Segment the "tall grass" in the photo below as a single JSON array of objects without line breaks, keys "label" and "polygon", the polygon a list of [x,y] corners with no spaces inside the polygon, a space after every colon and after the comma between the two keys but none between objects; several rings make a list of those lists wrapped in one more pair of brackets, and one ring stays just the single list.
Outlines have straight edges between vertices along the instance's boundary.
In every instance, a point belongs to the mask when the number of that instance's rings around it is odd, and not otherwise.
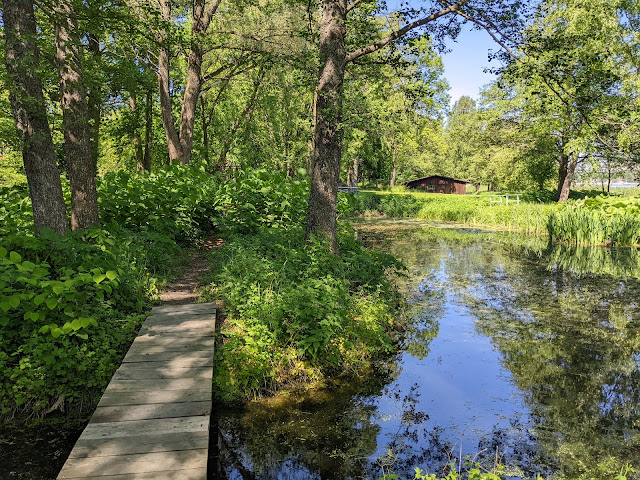
[{"label": "tall grass", "polygon": [[551,240],[562,241],[577,245],[612,245],[627,246],[640,244],[640,197],[615,197],[599,196],[594,198],[586,198],[565,206],[560,210],[553,213],[549,218],[548,229]]},{"label": "tall grass", "polygon": [[389,217],[399,218],[408,217],[426,220],[455,222],[473,226],[488,226],[507,231],[517,231],[535,234],[546,234],[549,214],[558,208],[556,205],[527,202],[507,205],[491,205],[488,196],[452,195],[402,191],[393,192],[364,192],[357,196],[356,212],[365,215],[385,215]]}]

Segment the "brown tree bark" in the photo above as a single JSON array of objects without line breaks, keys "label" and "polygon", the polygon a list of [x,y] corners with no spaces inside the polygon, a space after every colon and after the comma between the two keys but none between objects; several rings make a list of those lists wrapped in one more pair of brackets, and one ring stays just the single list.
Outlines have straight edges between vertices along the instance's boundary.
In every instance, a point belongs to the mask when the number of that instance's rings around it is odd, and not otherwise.
[{"label": "brown tree bark", "polygon": [[313,236],[323,237],[329,240],[332,252],[338,254],[338,241],[336,229],[336,207],[338,195],[338,180],[342,155],[342,133],[340,129],[340,119],[342,112],[342,88],[347,60],[347,52],[345,47],[347,6],[346,0],[323,0],[320,28],[320,57],[323,61],[318,78],[315,127],[313,147],[313,169],[311,173],[311,186],[307,216],[306,238]]},{"label": "brown tree bark", "polygon": [[338,253],[337,243],[336,218],[337,188],[341,159],[341,140],[340,121],[342,106],[341,89],[343,82],[347,63],[377,51],[413,30],[445,16],[457,14],[468,0],[461,0],[453,4],[442,3],[442,9],[428,16],[407,24],[388,35],[371,44],[348,53],[345,47],[347,13],[361,1],[355,0],[348,6],[346,0],[322,0],[320,4],[321,10],[319,49],[321,62],[318,84],[316,88],[315,115],[313,146],[311,184],[307,216],[306,237],[319,236],[329,239],[333,253]]},{"label": "brown tree bark", "polygon": [[146,95],[145,110],[145,136],[143,160],[143,169],[149,172],[151,171],[151,157],[153,125],[153,114],[154,92],[151,88],[149,88]]},{"label": "brown tree bark", "polygon": [[394,164],[392,171],[390,182],[390,186],[391,188],[395,187],[397,176],[397,168]]},{"label": "brown tree bark", "polygon": [[358,186],[359,176],[359,159],[357,156],[354,158],[353,167],[353,183],[351,186],[357,187]]},{"label": "brown tree bark", "polygon": [[[168,35],[165,27],[158,32],[158,39],[160,44],[158,55],[158,78],[161,112],[161,117],[165,133],[167,144],[170,164],[181,162],[182,156],[182,151],[178,132],[175,126],[172,109],[172,100],[170,90],[170,47],[168,43]],[[171,21],[171,0],[160,0],[161,14],[162,21],[168,23]]]},{"label": "brown tree bark", "polygon": [[129,108],[134,118],[133,133],[132,131],[133,136],[132,140],[136,162],[136,168],[138,172],[144,170],[144,157],[142,139],[138,123],[138,113],[137,111],[138,107],[135,93],[130,92],[129,97]]},{"label": "brown tree bark", "polygon": [[[89,121],[91,152],[94,167],[97,172],[97,165],[99,153],[99,134],[101,123],[102,97],[99,85],[92,85],[87,94],[87,102]],[[100,47],[99,39],[94,33],[88,33],[88,50],[94,58],[99,58],[102,54]]]},{"label": "brown tree bark", "polygon": [[558,187],[554,198],[558,202],[564,202],[569,198],[570,190],[573,179],[578,162],[577,156],[573,154],[568,155],[563,153],[560,158]]},{"label": "brown tree bark", "polygon": [[55,30],[56,44],[56,59],[58,63],[61,88],[61,99],[65,145],[65,154],[71,190],[71,230],[85,229],[99,223],[97,196],[94,165],[92,160],[89,130],[87,99],[82,76],[80,45],[77,35],[76,15],[74,11],[72,0],[59,0],[55,8],[56,14]]},{"label": "brown tree bark", "polygon": [[[181,165],[190,163],[193,144],[194,125],[197,112],[197,102],[200,95],[202,84],[202,64],[205,53],[203,43],[206,32],[221,0],[194,0],[192,14],[192,31],[191,46],[187,64],[187,75],[185,89],[181,108],[179,132],[175,125],[172,112],[172,102],[170,92],[170,51],[167,42],[168,37],[166,29],[161,29],[158,35],[160,46],[158,58],[158,75],[161,103],[162,119],[167,140],[170,163],[179,161]],[[167,23],[171,21],[171,0],[160,0],[161,14],[162,20]]]},{"label": "brown tree bark", "polygon": [[204,56],[203,40],[212,18],[217,10],[221,0],[209,0],[208,4],[206,0],[194,0],[193,7],[191,50],[188,58],[187,71],[187,80],[182,105],[180,121],[180,142],[182,153],[182,162],[186,164],[190,163],[193,144],[193,137],[198,98],[200,94],[202,85],[202,64]]},{"label": "brown tree bark", "polygon": [[51,134],[47,118],[46,107],[40,78],[36,75],[39,65],[39,50],[36,43],[37,33],[33,2],[28,0],[3,0],[3,18],[6,49],[5,61],[9,78],[8,84],[12,114],[21,136],[23,160],[31,198],[36,234],[41,233],[43,228],[47,228],[61,235],[66,234],[67,222],[66,207],[63,196],[59,171],[57,165]]}]

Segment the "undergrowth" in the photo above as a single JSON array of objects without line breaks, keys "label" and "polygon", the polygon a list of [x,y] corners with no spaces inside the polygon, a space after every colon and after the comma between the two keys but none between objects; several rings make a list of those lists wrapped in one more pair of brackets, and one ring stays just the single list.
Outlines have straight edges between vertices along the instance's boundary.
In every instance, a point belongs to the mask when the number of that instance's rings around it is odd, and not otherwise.
[{"label": "undergrowth", "polygon": [[401,270],[402,266],[390,255],[365,250],[354,238],[353,232],[343,232],[339,239],[340,256],[332,256],[327,245],[319,240],[305,243],[302,227],[283,229],[263,229],[251,236],[231,236],[217,256],[212,275],[210,298],[224,298],[228,316],[222,333],[223,343],[216,353],[214,380],[216,394],[221,402],[249,398],[296,384],[313,382],[334,374],[351,374],[369,366],[376,357],[391,352],[394,348],[390,333],[397,329],[395,309],[400,301],[388,274]]}]

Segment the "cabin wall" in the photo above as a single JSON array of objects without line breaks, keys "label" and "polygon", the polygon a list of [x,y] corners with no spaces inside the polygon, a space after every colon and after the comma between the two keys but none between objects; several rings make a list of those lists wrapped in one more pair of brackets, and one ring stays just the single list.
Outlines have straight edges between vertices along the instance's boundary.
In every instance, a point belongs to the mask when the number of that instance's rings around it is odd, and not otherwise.
[{"label": "cabin wall", "polygon": [[439,178],[428,178],[414,181],[408,183],[406,188],[423,190],[430,193],[457,194],[466,194],[466,184],[462,183],[454,182]]}]

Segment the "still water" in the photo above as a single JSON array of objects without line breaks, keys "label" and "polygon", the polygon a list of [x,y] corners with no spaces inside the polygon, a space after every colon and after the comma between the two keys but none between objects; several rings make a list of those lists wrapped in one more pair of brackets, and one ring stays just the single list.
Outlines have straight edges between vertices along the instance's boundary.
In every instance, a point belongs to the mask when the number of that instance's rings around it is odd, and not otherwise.
[{"label": "still water", "polygon": [[528,478],[540,474],[557,478],[612,478],[626,465],[640,467],[640,254],[637,249],[575,249],[549,248],[543,240],[409,222],[379,222],[359,224],[358,232],[370,246],[396,254],[408,266],[407,278],[401,280],[415,328],[407,333],[402,353],[375,371],[353,381],[304,394],[285,395],[232,410],[219,410],[213,421],[211,479],[378,479],[390,471],[410,480],[416,467],[438,474],[453,461],[464,462],[466,457],[491,466],[498,457],[513,478]]}]

